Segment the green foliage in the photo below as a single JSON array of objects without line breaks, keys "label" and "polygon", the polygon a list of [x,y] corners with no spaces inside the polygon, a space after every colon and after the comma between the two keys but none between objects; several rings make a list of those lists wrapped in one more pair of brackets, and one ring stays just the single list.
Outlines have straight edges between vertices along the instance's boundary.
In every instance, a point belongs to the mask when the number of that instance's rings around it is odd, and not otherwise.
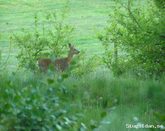
[{"label": "green foliage", "polygon": [[40,21],[39,17],[37,15],[34,17],[35,23],[34,28],[34,32],[26,31],[23,29],[21,34],[14,35],[15,40],[16,44],[20,51],[17,57],[19,61],[19,66],[22,67],[33,70],[36,69],[36,63],[39,58],[44,57],[49,57],[53,59],[63,54],[66,50],[65,48],[67,45],[71,40],[71,33],[73,32],[73,28],[64,22],[65,16],[64,14],[58,15],[55,13],[49,13],[46,15],[46,19],[44,22],[43,27],[41,32],[40,28],[40,24],[39,21]]},{"label": "green foliage", "polygon": [[[4,70],[8,65],[9,57],[10,59],[11,47],[11,39],[13,38],[9,37],[9,42],[10,40],[9,45],[9,47],[7,53],[8,53],[6,57],[4,57],[6,58],[2,57],[2,51],[0,47],[0,70]],[[1,33],[0,35],[0,40],[1,38]],[[4,54],[4,49],[3,52]]]},{"label": "green foliage", "polygon": [[2,54],[0,49],[0,66],[1,64],[2,58]]},{"label": "green foliage", "polygon": [[36,62],[39,57],[43,51],[44,50],[44,46],[45,46],[47,42],[45,38],[40,36],[36,31],[35,34],[29,32],[23,31],[23,34],[21,35],[14,35],[15,40],[20,51],[18,55],[17,54],[17,58],[19,61],[19,65],[20,67],[24,67],[28,69],[34,70],[36,67]]},{"label": "green foliage", "polygon": [[[71,40],[72,38],[73,27],[69,26],[71,25],[66,24],[64,20],[65,20],[65,14],[61,14],[61,16],[60,16],[56,13],[49,13],[47,16],[47,21],[48,23],[52,23],[52,25],[50,25],[51,29],[47,29],[47,30],[45,29],[46,33],[47,31],[47,36],[50,41],[48,45],[48,46],[51,51],[50,53],[57,55],[55,56],[57,57],[64,53],[65,50],[66,52],[65,48]],[[63,13],[65,13],[64,11]]]},{"label": "green foliage", "polygon": [[163,0],[154,0],[155,4],[161,9],[164,9],[165,7],[165,1]]},{"label": "green foliage", "polygon": [[[157,74],[158,75],[162,74],[164,71],[164,39],[161,39],[160,35],[161,36],[164,30],[164,22],[165,18],[160,10],[154,5],[152,1],[146,3],[148,1],[138,2],[128,0],[128,3],[125,4],[121,3],[117,3],[115,8],[109,16],[108,22],[103,34],[98,37],[102,42],[105,49],[104,61],[108,66],[115,73],[127,71],[131,69],[139,72],[142,70],[151,75]],[[121,69],[122,65],[127,65],[126,69]],[[141,5],[145,3],[146,6]]]},{"label": "green foliage", "polygon": [[[26,77],[24,72],[20,72],[9,74],[6,72],[1,72],[0,75],[1,79],[0,80],[1,85],[0,88],[1,95],[0,96],[0,130],[4,131],[9,130],[39,130],[43,131],[48,130],[67,130],[71,131],[81,129],[92,130],[96,128],[102,123],[98,122],[105,117],[110,117],[113,115],[109,115],[109,110],[116,108],[120,108],[120,106],[130,107],[131,105],[131,110],[134,109],[134,105],[138,106],[140,111],[139,114],[141,114],[140,119],[147,123],[159,124],[163,122],[164,116],[165,101],[164,92],[165,94],[164,85],[164,80],[158,81],[150,80],[142,81],[132,78],[115,78],[109,75],[109,71],[104,72],[101,71],[92,73],[81,76],[81,79],[76,79],[73,77],[66,77],[64,81],[59,82],[53,77],[45,75],[36,75],[26,72]],[[120,114],[130,113],[130,109],[127,113],[123,109],[120,110]],[[150,119],[148,119],[148,115],[150,115]],[[120,117],[118,115],[118,120]],[[129,117],[129,122],[131,119]]]},{"label": "green foliage", "polygon": [[[0,64],[1,66],[2,57],[2,53],[0,48]],[[0,35],[0,40],[1,38],[1,33]]]},{"label": "green foliage", "polygon": [[72,76],[81,77],[87,74],[95,71],[97,67],[98,68],[99,67],[101,62],[102,62],[100,57],[99,57],[96,55],[89,58],[84,57],[86,56],[86,55],[84,51],[81,51],[80,55],[79,55],[75,58],[74,59],[71,65],[70,69],[71,69],[70,73]]},{"label": "green foliage", "polygon": [[39,81],[38,76],[32,76],[28,78],[26,77],[21,77],[17,74],[14,74],[10,76],[6,75],[3,74],[3,79],[0,80],[1,85],[0,90],[2,94],[1,93],[0,100],[1,101],[0,108],[0,130],[34,130],[59,130],[67,128],[68,129],[72,127],[76,121],[72,118],[72,114],[68,116],[68,110],[62,107],[62,104],[57,95],[56,88],[50,86],[50,83],[44,83],[41,81]]},{"label": "green foliage", "polygon": [[[73,100],[76,100],[81,99],[82,105],[84,109],[91,108],[94,112],[94,108],[96,108],[101,109],[99,108],[106,109],[99,111],[99,117],[101,118],[102,116],[107,117],[103,120],[110,119],[108,120],[114,124],[108,124],[109,128],[107,128],[108,130],[112,126],[116,127],[120,126],[120,130],[124,128],[122,127],[126,125],[121,125],[132,121],[132,117],[137,115],[138,113],[140,120],[141,118],[141,123],[146,123],[159,124],[162,122],[162,118],[164,115],[164,111],[165,105],[163,102],[165,99],[164,95],[163,97],[163,92],[165,92],[164,87],[164,81],[144,80],[146,81],[135,79],[131,76],[129,79],[128,76],[124,78],[115,78],[110,75],[109,76],[109,71],[105,71],[105,72],[100,71],[100,72],[88,74],[77,81],[75,81],[71,79],[73,85],[69,88],[71,90],[68,90],[68,94],[73,97]],[[95,122],[87,123],[87,127],[91,126],[91,128],[95,127]],[[117,111],[118,110],[117,116],[114,122],[113,113],[113,112]],[[159,113],[161,117],[154,116],[157,111]],[[110,114],[104,111],[108,108],[108,112],[110,109]],[[128,108],[128,110],[127,111],[124,109]],[[115,124],[117,120],[118,124]],[[105,126],[106,127],[107,126],[103,124],[103,126]],[[137,112],[134,110],[138,110]],[[97,126],[98,124],[96,120]]]}]

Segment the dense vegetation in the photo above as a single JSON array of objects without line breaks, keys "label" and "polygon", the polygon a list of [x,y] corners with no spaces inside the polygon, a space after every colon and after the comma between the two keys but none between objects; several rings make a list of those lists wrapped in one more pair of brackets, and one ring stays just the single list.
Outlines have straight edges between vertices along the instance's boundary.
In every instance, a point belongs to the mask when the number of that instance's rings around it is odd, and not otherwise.
[{"label": "dense vegetation", "polygon": [[[22,76],[21,72],[10,74],[5,74],[6,72],[1,74],[1,93],[0,99],[1,101],[1,107],[0,114],[1,112],[0,127],[2,131],[11,130],[61,130],[59,129],[68,130],[91,130],[98,127],[100,128],[97,130],[107,130],[112,128],[114,131],[117,127],[120,131],[124,128],[126,123],[138,124],[139,122],[147,124],[158,125],[164,124],[165,116],[164,111],[165,107],[164,102],[165,98],[164,94],[165,90],[164,85],[164,80],[161,82],[153,80],[137,80],[134,78],[115,78],[108,73],[107,71],[88,74],[79,79],[70,76],[63,81],[56,80],[57,77],[45,76],[45,74],[34,75],[26,72],[26,76]],[[102,121],[101,119],[106,119]],[[105,124],[110,123],[112,124]]]},{"label": "dense vegetation", "polygon": [[[33,24],[30,29],[22,28],[21,30],[10,33],[1,31],[0,38],[4,40],[9,36],[8,46],[6,51],[4,46],[0,46],[0,93],[0,131],[55,131],[53,130],[80,131],[92,130],[101,131],[121,131],[127,131],[127,124],[137,125],[144,124],[153,125],[158,128],[145,128],[145,130],[165,130],[165,94],[164,60],[165,54],[165,29],[164,0],[143,1],[127,0],[102,1],[98,0],[84,1],[93,8],[83,7],[89,11],[93,11],[93,18],[88,22],[84,23],[83,19],[87,18],[91,15],[81,16],[81,25],[78,26],[79,30],[74,26],[73,22],[77,20],[76,14],[69,14],[73,8],[80,9],[78,16],[82,13],[81,7],[85,4],[83,1],[57,1],[51,2],[58,10],[33,14]],[[66,56],[68,49],[68,43],[74,43],[75,46],[80,48],[80,54],[74,58],[71,64],[67,70],[61,73],[54,71],[52,67],[45,73],[39,71],[37,61],[40,58],[49,58],[52,60]],[[101,19],[102,23],[102,29],[98,26],[95,19],[101,14],[106,14],[108,21]],[[91,29],[90,24],[96,25],[92,35],[90,29]],[[11,48],[14,48],[15,57],[11,56]],[[29,5],[35,1],[31,1],[23,3]],[[82,47],[85,42],[86,49]],[[69,16],[73,19],[70,23]],[[2,19],[4,15],[0,13]],[[42,0],[40,4],[45,2]],[[18,0],[17,3],[22,2]]]},{"label": "dense vegetation", "polygon": [[[147,74],[151,76],[155,75],[159,76],[165,72],[164,68],[165,66],[164,55],[165,57],[165,45],[164,47],[165,41],[164,37],[165,23],[165,19],[164,10],[160,9],[162,7],[157,7],[154,2],[150,1],[144,1],[138,2],[129,0],[125,2],[116,2],[116,6],[109,16],[108,24],[105,28],[105,32],[98,36],[101,41],[102,41],[105,48],[105,55],[104,60],[108,67],[112,69],[115,74],[120,74],[124,72],[128,72],[130,69],[139,75],[143,76],[143,74]],[[114,50],[111,49],[114,48]]]}]

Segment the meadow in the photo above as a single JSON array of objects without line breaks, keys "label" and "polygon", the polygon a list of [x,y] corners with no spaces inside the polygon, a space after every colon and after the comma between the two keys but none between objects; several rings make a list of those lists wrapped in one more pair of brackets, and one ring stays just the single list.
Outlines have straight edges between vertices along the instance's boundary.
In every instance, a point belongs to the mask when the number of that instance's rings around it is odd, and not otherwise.
[{"label": "meadow", "polygon": [[[70,0],[69,2],[66,0],[10,0],[0,0],[0,54],[1,52],[0,67],[0,131],[54,131],[58,130],[71,131],[86,131],[90,130],[99,131],[120,131],[139,130],[153,131],[158,130],[165,130],[165,78],[163,75],[159,77],[142,77],[146,75],[144,74],[137,76],[129,72],[124,73],[119,76],[114,75],[111,69],[108,69],[103,59],[105,49],[104,47],[98,38],[98,34],[105,28],[108,20],[108,16],[112,9],[115,5],[114,1],[106,0]],[[59,75],[59,73],[51,70],[51,69],[46,73],[41,72],[36,69],[35,71],[27,69],[23,67],[18,67],[19,63],[19,59],[18,54],[21,48],[14,43],[13,34],[22,34],[22,29],[29,32],[35,32],[35,15],[37,14],[39,18],[38,25],[41,32],[45,19],[46,13],[53,12],[60,14],[63,10],[67,12],[66,14],[65,23],[71,25],[74,29],[69,41],[78,49],[80,50],[80,54],[74,57],[69,69],[65,72]],[[61,56],[65,56],[68,49],[67,47]],[[133,129],[127,128],[131,125],[135,125]],[[139,128],[142,125],[148,125],[148,127]],[[50,30],[51,28],[48,24],[46,27]]]},{"label": "meadow", "polygon": [[[98,54],[102,52],[101,47],[102,49],[102,47],[98,40],[96,36],[96,32],[103,27],[106,22],[108,12],[111,6],[113,5],[112,2],[95,0],[93,1],[78,1],[74,0],[69,3],[69,5],[70,9],[68,15],[67,20],[75,29],[73,36],[74,36],[72,41],[77,47],[88,52],[88,57],[89,55]],[[50,0],[46,1],[27,1],[29,2],[23,1],[19,1],[15,0],[17,1],[1,1],[1,11],[0,16],[1,14],[0,24],[1,30],[0,28],[1,34],[1,47],[3,47],[4,54],[4,56],[6,51],[8,51],[9,41],[9,36],[14,32],[18,32],[23,28],[28,30],[32,30],[34,26],[34,15],[37,13],[41,15],[45,15],[46,12],[53,11],[58,11],[65,6],[65,0],[54,1]],[[10,55],[15,57],[15,53],[13,53]],[[15,52],[15,50],[12,50],[12,52]],[[12,56],[11,60],[14,58]]]}]

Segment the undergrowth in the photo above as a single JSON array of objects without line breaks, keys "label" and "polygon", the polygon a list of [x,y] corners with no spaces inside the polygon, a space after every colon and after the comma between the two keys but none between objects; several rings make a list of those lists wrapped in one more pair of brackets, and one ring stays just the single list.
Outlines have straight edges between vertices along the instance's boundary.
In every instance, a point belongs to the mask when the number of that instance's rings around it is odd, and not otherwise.
[{"label": "undergrowth", "polygon": [[117,118],[123,115],[125,119],[121,123],[120,118],[117,125],[114,121],[107,128],[116,127],[124,128],[124,124],[131,121],[130,115],[135,116],[134,112],[138,112],[138,118],[143,122],[155,124],[165,124],[165,116],[164,112],[165,106],[164,102],[165,100],[165,95],[164,80],[138,80],[134,78],[115,78],[106,71],[100,71],[88,74],[80,78],[77,77],[69,76],[60,81],[58,76],[52,76],[49,74],[35,74],[28,72],[7,73],[6,71],[0,73],[0,93],[1,91],[0,100],[0,131],[11,131],[15,130],[19,131],[23,130],[28,131],[34,130],[38,131],[55,130],[92,130],[102,125],[102,121],[106,118],[111,118],[115,112],[119,112]]}]

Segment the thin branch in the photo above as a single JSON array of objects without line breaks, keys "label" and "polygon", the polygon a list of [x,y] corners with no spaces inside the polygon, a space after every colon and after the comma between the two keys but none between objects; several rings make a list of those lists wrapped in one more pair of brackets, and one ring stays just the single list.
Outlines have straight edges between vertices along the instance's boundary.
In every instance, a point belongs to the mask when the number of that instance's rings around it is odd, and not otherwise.
[{"label": "thin branch", "polygon": [[10,40],[9,45],[10,43],[9,48],[9,52],[7,57],[5,61],[4,60],[4,64],[3,62],[2,64],[1,70],[4,70],[10,57],[11,51],[11,40],[12,38],[10,36]]},{"label": "thin branch", "polygon": [[130,0],[128,0],[127,6],[125,6],[122,4],[121,3],[122,7],[123,7],[128,10],[128,11],[130,18],[132,18],[133,21],[137,24],[140,29],[142,29],[138,21],[134,15],[133,14],[131,10],[131,4]]}]

